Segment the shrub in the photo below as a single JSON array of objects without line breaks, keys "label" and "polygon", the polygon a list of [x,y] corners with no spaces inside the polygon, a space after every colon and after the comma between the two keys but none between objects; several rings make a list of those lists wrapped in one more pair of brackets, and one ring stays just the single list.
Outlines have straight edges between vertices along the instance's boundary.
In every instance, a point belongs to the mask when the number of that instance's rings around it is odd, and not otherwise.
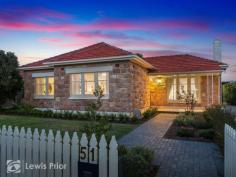
[{"label": "shrub", "polygon": [[208,129],[213,127],[212,123],[208,122],[203,118],[199,116],[197,117],[193,120],[192,125],[194,128],[201,129]]},{"label": "shrub", "polygon": [[126,147],[123,145],[119,145],[118,148],[118,152],[119,156],[121,156],[126,155],[128,151]]},{"label": "shrub", "polygon": [[129,121],[130,117],[128,115],[124,114],[119,114],[118,117],[119,122],[124,123]]},{"label": "shrub", "polygon": [[135,147],[125,151],[124,148],[120,152],[120,154],[126,154],[124,155],[123,156],[123,176],[126,177],[149,177],[150,172],[152,164],[151,166],[151,164],[153,160],[153,151],[150,150],[144,147]]},{"label": "shrub", "polygon": [[187,114],[189,115],[182,113],[180,113],[173,122],[175,124],[173,125],[180,126],[192,126],[195,119],[195,117],[191,114]]},{"label": "shrub", "polygon": [[143,112],[143,118],[146,119],[153,117],[156,113],[157,115],[158,110],[157,112],[157,108],[148,108],[147,110]]},{"label": "shrub", "polygon": [[193,129],[181,128],[182,129],[178,129],[177,132],[177,136],[184,137],[193,137],[194,135],[194,130]]},{"label": "shrub", "polygon": [[212,129],[207,129],[205,130],[199,130],[198,134],[200,138],[201,137],[208,139],[213,139],[214,135],[214,130]]},{"label": "shrub", "polygon": [[211,123],[213,125],[214,133],[215,131],[215,136],[214,136],[216,141],[220,146],[223,150],[224,142],[224,125],[227,124],[234,128],[236,128],[236,124],[234,115],[229,111],[225,109],[224,108],[224,107],[217,105],[219,106],[214,106],[207,108],[203,115],[206,121]]},{"label": "shrub", "polygon": [[232,105],[236,105],[236,82],[232,83],[227,83],[223,85],[223,97],[225,102]]},{"label": "shrub", "polygon": [[[5,114],[19,115],[32,116],[46,118],[66,119],[81,120],[93,120],[94,118],[94,112],[92,113],[89,111],[87,111],[83,113],[79,111],[72,111],[66,110],[68,111],[63,111],[55,110],[57,111],[47,110],[43,110],[35,109],[33,106],[25,104],[20,104],[22,105],[19,105],[10,109],[0,109],[0,113]],[[122,123],[126,123],[131,121],[133,122],[137,122],[133,120],[131,120],[131,117],[125,114],[118,114],[120,115],[112,114],[104,114],[96,113],[96,121],[98,121],[98,123],[101,119],[103,121],[105,120],[111,122],[116,122],[118,121]]]}]

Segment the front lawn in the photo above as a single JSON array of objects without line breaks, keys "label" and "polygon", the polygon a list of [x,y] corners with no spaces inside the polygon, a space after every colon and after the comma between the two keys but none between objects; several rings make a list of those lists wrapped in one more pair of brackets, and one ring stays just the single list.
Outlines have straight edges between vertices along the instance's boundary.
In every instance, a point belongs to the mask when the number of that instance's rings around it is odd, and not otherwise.
[{"label": "front lawn", "polygon": [[[73,132],[76,131],[80,134],[82,133],[81,131],[82,127],[89,121],[69,120],[54,119],[46,118],[42,118],[26,116],[20,116],[4,115],[0,115],[0,128],[3,125],[9,126],[10,125],[13,127],[18,126],[19,128],[22,127],[28,128],[29,127],[33,129],[38,128],[39,130],[44,129],[47,131],[50,129],[54,130],[55,134],[56,130],[60,130],[61,132],[68,131],[71,136]],[[129,124],[114,123],[113,122],[111,132],[107,135],[112,136],[110,135],[115,135],[118,140],[120,138],[131,131],[139,125]]]}]

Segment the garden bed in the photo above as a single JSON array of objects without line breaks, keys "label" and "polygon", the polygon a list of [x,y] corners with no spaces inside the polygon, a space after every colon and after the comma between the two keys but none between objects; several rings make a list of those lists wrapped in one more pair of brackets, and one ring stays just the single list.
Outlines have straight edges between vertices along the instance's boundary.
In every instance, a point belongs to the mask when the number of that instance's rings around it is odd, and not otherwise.
[{"label": "garden bed", "polygon": [[[35,109],[31,106],[22,104],[24,105],[19,105],[13,108],[9,109],[0,109],[0,114],[5,115],[27,116],[45,118],[63,119],[70,120],[89,121],[94,118],[92,114],[91,116],[91,112],[87,111],[82,112],[78,111],[70,111],[66,110],[64,111],[56,110],[58,111],[48,110],[43,110]],[[142,115],[142,119],[138,119],[137,117],[128,115],[123,113],[117,114],[110,114],[102,113],[102,114],[98,112],[96,114],[96,120],[98,121],[102,120],[101,121],[105,120],[112,123],[122,123],[139,124],[154,117],[158,112],[156,108],[148,108]]]},{"label": "garden bed", "polygon": [[210,142],[212,142],[212,139],[209,139],[198,136],[199,132],[199,129],[193,129],[194,135],[189,137],[182,135],[184,136],[179,136],[177,132],[181,130],[181,128],[183,129],[187,129],[190,127],[180,127],[173,124],[172,124],[164,136],[164,138],[169,139],[187,140],[194,141]]},{"label": "garden bed", "polygon": [[180,113],[174,121],[164,136],[164,138],[171,139],[187,140],[196,141],[212,142],[214,137],[214,132],[212,124],[211,124],[204,119],[202,114],[201,113],[189,114],[184,113]]}]

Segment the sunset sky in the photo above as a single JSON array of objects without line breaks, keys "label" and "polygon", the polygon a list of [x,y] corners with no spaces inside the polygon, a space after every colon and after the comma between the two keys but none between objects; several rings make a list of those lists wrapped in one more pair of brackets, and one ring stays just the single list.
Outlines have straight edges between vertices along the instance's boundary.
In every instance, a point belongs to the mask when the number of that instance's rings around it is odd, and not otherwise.
[{"label": "sunset sky", "polygon": [[189,1],[185,0],[176,0],[172,1],[162,0],[148,0],[144,1],[130,0],[102,0],[98,1],[60,0],[4,0],[0,0],[0,50],[11,51],[18,56],[20,64],[24,64],[35,61],[83,47],[92,44],[103,41],[130,51],[137,53],[141,53],[145,56],[168,55],[183,53],[187,53],[212,59],[212,41],[217,38],[222,40],[222,49],[223,61],[229,65],[228,71],[223,75],[224,80],[236,80],[236,2],[232,1],[208,0]]}]

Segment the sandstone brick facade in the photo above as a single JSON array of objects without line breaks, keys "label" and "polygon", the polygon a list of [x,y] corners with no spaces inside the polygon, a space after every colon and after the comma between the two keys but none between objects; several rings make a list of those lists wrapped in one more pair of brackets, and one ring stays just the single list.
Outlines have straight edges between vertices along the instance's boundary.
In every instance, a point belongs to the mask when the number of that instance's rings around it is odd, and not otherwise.
[{"label": "sandstone brick facade", "polygon": [[[143,68],[136,64],[127,61],[125,62],[117,62],[102,64],[98,64],[78,65],[81,67],[89,67],[108,66],[112,66],[112,70],[109,74],[109,99],[103,99],[103,105],[100,111],[115,112],[132,112],[134,108],[142,109],[150,105],[149,100],[148,79],[147,70]],[[24,101],[37,107],[42,108],[49,108],[67,110],[85,110],[86,107],[91,100],[81,99],[77,100],[73,99],[69,99],[70,95],[70,75],[65,73],[65,66],[57,66],[50,70],[26,71],[24,73],[24,89],[25,87]],[[33,77],[32,79],[32,73],[36,73],[39,72],[54,72],[54,89],[55,87],[54,99],[35,99],[34,94],[35,86],[35,82]]]},{"label": "sandstone brick facade", "polygon": [[[184,104],[178,103],[171,103],[167,101],[168,89],[168,79],[163,77],[163,84],[159,86],[151,81],[147,70],[140,66],[129,61],[123,61],[121,62],[114,62],[98,64],[77,65],[80,67],[87,67],[112,66],[112,71],[109,72],[109,99],[104,99],[101,111],[112,112],[132,112],[135,108],[142,110],[151,106],[184,106]],[[49,108],[65,110],[79,110],[83,111],[92,100],[90,99],[70,99],[70,74],[66,74],[65,70],[66,66],[56,66],[49,70],[44,70],[24,71],[24,86],[25,90],[24,97],[24,101],[39,108]],[[204,107],[221,103],[220,82],[220,73],[213,75],[201,75],[200,80],[200,99],[198,106]],[[37,99],[34,97],[35,83],[34,78],[32,78],[32,73],[41,73],[43,72],[54,72],[54,87],[55,91],[53,99]]]}]

